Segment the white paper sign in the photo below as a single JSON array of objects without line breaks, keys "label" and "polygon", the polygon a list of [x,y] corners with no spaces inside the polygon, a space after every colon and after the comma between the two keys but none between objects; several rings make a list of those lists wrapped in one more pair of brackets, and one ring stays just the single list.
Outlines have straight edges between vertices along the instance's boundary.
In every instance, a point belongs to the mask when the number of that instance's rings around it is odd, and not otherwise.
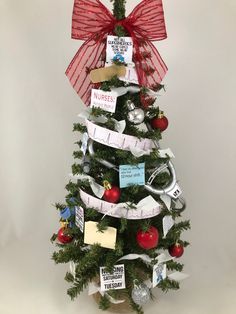
[{"label": "white paper sign", "polygon": [[130,63],[132,62],[133,52],[133,42],[131,37],[125,37],[111,36],[107,36],[106,60],[106,62],[118,61],[126,63]]},{"label": "white paper sign", "polygon": [[166,278],[166,274],[167,270],[166,264],[160,263],[156,263],[158,264],[154,265],[153,270],[153,282],[152,280],[153,288],[154,288],[163,280]]},{"label": "white paper sign", "polygon": [[119,77],[119,79],[125,82],[135,84],[139,84],[137,73],[135,68],[131,66],[127,66],[129,67],[126,67],[126,72],[125,76],[123,76]]},{"label": "white paper sign", "polygon": [[175,187],[169,192],[168,191],[168,195],[175,199],[177,199],[182,193],[182,191],[179,185],[176,183]]},{"label": "white paper sign", "polygon": [[168,215],[164,217],[163,220],[163,237],[165,238],[170,229],[172,228],[174,224],[174,220],[173,220],[172,216]]},{"label": "white paper sign", "polygon": [[91,102],[91,107],[98,107],[104,110],[109,112],[114,113],[116,109],[117,97],[116,93],[112,92],[108,92],[101,90],[96,89],[92,89]]},{"label": "white paper sign", "polygon": [[106,291],[116,289],[114,290],[125,289],[125,271],[124,264],[120,264],[122,265],[115,265],[114,267],[114,271],[111,273],[109,273],[105,271],[105,267],[100,267],[100,275],[101,291]]},{"label": "white paper sign", "polygon": [[75,223],[78,228],[79,228],[82,233],[84,232],[84,209],[80,206],[81,207],[76,207],[75,210]]}]

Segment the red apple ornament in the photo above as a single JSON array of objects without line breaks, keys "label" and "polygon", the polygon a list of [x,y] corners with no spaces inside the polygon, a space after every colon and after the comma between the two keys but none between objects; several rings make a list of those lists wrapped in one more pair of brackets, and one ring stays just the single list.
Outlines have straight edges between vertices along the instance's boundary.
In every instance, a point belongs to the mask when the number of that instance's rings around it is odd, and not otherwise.
[{"label": "red apple ornament", "polygon": [[170,246],[168,250],[170,255],[173,257],[174,257],[178,258],[182,256],[184,252],[184,248],[181,244],[177,243],[175,244],[171,246]]},{"label": "red apple ornament", "polygon": [[70,243],[73,239],[73,237],[65,232],[66,230],[66,228],[60,228],[58,232],[57,237],[58,241],[62,243],[63,244],[65,244]]},{"label": "red apple ornament", "polygon": [[153,129],[160,129],[161,132],[165,131],[167,129],[169,122],[168,124],[168,119],[164,116],[164,112],[162,111],[161,110],[157,117],[154,117],[150,122]]},{"label": "red apple ornament", "polygon": [[120,188],[116,186],[111,186],[111,185],[108,181],[104,181],[105,193],[104,191],[103,199],[108,202],[111,203],[117,203],[119,201],[121,193]]},{"label": "red apple ornament", "polygon": [[159,233],[157,229],[155,227],[151,226],[146,232],[141,230],[138,231],[136,237],[137,242],[140,247],[147,250],[150,249],[157,247],[159,238]]}]

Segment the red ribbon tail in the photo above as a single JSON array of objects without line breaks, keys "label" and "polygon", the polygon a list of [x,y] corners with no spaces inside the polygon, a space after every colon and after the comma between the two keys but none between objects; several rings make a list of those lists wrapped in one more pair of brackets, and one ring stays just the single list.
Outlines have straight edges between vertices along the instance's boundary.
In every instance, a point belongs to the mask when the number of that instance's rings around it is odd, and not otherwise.
[{"label": "red ribbon tail", "polygon": [[145,58],[140,60],[135,60],[136,65],[136,69],[140,85],[151,89],[158,84],[160,84],[166,74],[168,69],[156,48],[150,41],[146,41],[145,46],[143,46],[136,48],[136,50],[138,49],[140,55],[150,52],[150,57]]},{"label": "red ribbon tail", "polygon": [[93,39],[88,39],[80,48],[72,60],[68,67],[66,71],[66,75],[68,78],[72,86],[80,97],[83,102],[88,106],[90,105],[90,101],[91,91],[93,84],[92,84],[89,76],[89,72],[95,68],[104,67],[105,62],[101,59],[104,53],[105,47],[105,41],[100,41],[98,42]]}]

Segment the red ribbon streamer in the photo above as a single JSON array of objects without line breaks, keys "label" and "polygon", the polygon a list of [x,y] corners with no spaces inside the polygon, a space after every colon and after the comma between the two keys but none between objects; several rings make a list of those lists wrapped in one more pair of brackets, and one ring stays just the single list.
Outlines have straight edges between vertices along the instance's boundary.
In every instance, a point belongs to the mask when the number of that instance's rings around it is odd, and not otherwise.
[{"label": "red ribbon streamer", "polygon": [[[72,20],[72,39],[86,40],[85,41],[74,57],[66,71],[66,74],[70,81],[73,87],[85,104],[90,105],[91,90],[93,87],[88,74],[92,69],[104,67],[105,62],[106,42],[107,35],[113,35],[116,25],[121,25],[125,28],[132,39],[134,46],[133,59],[135,63],[139,84],[146,87],[151,88],[161,82],[167,71],[167,67],[161,57],[157,50],[151,41],[163,40],[167,37],[163,11],[162,0],[143,0],[131,13],[128,17],[122,20],[117,20],[105,6],[98,0],[75,0],[74,4]],[[146,54],[147,58],[143,58]]]}]

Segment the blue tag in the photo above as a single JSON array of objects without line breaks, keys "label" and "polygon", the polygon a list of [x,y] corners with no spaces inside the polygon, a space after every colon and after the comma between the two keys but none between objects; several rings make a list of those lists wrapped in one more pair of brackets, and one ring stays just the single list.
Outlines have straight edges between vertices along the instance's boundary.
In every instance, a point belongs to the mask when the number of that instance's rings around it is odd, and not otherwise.
[{"label": "blue tag", "polygon": [[123,188],[127,187],[131,185],[145,185],[145,163],[139,163],[141,164],[133,165],[123,165],[119,166],[119,174],[120,184],[120,188]]},{"label": "blue tag", "polygon": [[60,214],[62,218],[66,220],[67,219],[72,215],[71,211],[69,207],[66,207],[66,208],[60,211]]}]

